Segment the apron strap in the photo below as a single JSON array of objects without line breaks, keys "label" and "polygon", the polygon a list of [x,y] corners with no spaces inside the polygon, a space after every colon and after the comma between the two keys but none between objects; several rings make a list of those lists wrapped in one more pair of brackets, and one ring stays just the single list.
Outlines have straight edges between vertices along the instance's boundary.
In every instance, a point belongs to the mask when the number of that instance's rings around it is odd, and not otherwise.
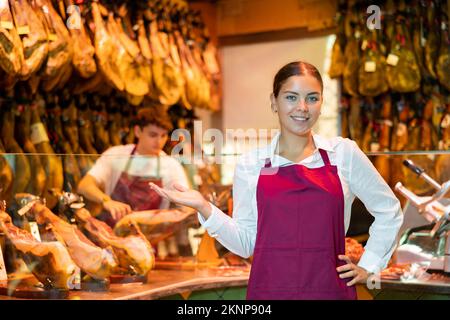
[{"label": "apron strap", "polygon": [[320,154],[325,165],[326,166],[330,166],[330,161],[328,155],[326,151],[322,149],[319,149]]},{"label": "apron strap", "polygon": [[[130,169],[132,158],[133,160],[133,154],[134,156],[137,146],[136,144],[132,150],[132,151],[124,169],[124,172],[128,173],[129,167]],[[161,177],[160,170],[160,156],[157,156],[157,176],[155,177],[159,178]]]},{"label": "apron strap", "polygon": [[127,173],[131,165],[131,162],[137,146],[135,145],[133,148],[129,158],[128,159],[125,167],[123,172],[126,172]]}]

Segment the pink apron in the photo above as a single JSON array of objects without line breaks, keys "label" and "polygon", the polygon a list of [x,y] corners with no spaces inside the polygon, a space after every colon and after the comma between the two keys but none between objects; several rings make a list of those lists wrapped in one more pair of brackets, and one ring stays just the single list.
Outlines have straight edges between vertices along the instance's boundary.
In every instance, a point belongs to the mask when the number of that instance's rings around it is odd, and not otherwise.
[{"label": "pink apron", "polygon": [[[158,156],[157,161],[158,161],[157,170],[157,176],[155,177],[146,176],[146,177],[130,175],[128,171],[131,165],[132,157],[130,157],[123,172],[122,173],[111,195],[112,199],[130,205],[133,211],[137,211],[159,209],[162,199],[155,191],[151,189],[148,183],[152,182],[161,187],[162,187],[162,181],[160,177],[160,160]],[[113,228],[117,222],[113,218],[110,213],[104,210],[97,218],[105,222]],[[135,146],[131,154],[132,156],[134,153],[136,148]]]},{"label": "pink apron", "polygon": [[258,215],[257,234],[253,260],[246,299],[318,299],[357,299],[355,286],[347,287],[348,279],[340,279],[336,267],[346,264],[338,259],[338,255],[345,254],[344,197],[336,166],[331,165],[326,151],[318,149],[325,165],[323,167],[311,169],[302,165],[293,165],[272,168],[268,158],[265,167],[261,169],[257,187],[257,201]]}]

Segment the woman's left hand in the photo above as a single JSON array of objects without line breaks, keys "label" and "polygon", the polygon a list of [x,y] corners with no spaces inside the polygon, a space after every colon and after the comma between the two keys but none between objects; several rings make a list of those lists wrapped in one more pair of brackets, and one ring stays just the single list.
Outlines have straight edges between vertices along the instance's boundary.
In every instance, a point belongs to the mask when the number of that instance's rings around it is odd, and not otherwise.
[{"label": "woman's left hand", "polygon": [[341,260],[345,260],[346,264],[337,268],[336,268],[339,273],[342,273],[338,276],[342,279],[349,278],[354,278],[346,284],[348,285],[346,286],[351,286],[356,284],[357,283],[366,283],[368,278],[370,274],[363,268],[358,266],[351,262],[351,260],[348,256],[342,255],[337,256]]}]

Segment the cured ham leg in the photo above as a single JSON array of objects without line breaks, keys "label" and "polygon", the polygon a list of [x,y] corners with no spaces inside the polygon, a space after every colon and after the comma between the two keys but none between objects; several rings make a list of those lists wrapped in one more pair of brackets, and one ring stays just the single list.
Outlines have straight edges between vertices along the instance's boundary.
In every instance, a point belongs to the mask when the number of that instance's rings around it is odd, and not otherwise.
[{"label": "cured ham leg", "polygon": [[0,0],[0,19],[2,23],[0,25],[0,67],[8,74],[15,77],[21,70],[24,58],[22,47],[22,43],[16,29],[13,24],[13,19],[9,7],[8,0]]},{"label": "cured ham leg", "polygon": [[150,210],[135,212],[125,216],[116,225],[114,229],[115,234],[121,236],[129,235],[132,231],[135,225],[137,225],[144,235],[145,235],[152,245],[154,245],[168,237],[178,230],[182,223],[186,222],[188,218],[195,215],[195,211],[184,211],[176,209],[157,209],[155,210]]},{"label": "cured ham leg", "polygon": [[29,79],[31,75],[39,70],[39,69],[45,61],[48,53],[48,38],[45,26],[37,14],[34,8],[26,0],[16,0],[10,2],[16,28],[18,32],[21,28],[21,38],[23,50],[24,60],[20,73],[22,80]]},{"label": "cured ham leg", "polygon": [[97,246],[88,239],[77,227],[66,222],[57,216],[48,208],[39,202],[35,202],[31,210],[39,224],[45,224],[50,227],[59,241],[65,244],[73,260],[85,273],[98,280],[104,280],[110,276],[113,269],[118,265],[114,254],[110,248],[104,249]]},{"label": "cured ham leg", "polygon": [[120,237],[116,236],[111,228],[105,223],[91,216],[88,210],[82,208],[75,211],[75,217],[85,233],[94,243],[103,248],[112,247],[118,259],[119,265],[116,270],[120,273],[128,273],[142,275],[146,275],[154,266],[155,258],[149,241],[138,231],[136,235],[131,235],[124,237]]},{"label": "cured ham leg", "polygon": [[123,91],[125,87],[124,82],[120,75],[119,67],[117,64],[117,53],[114,39],[108,32],[106,28],[97,2],[92,2],[92,14],[95,26],[95,38],[94,42],[95,48],[95,53],[97,58],[99,70],[104,74],[106,79],[119,91]]},{"label": "cured ham leg", "polygon": [[47,242],[39,242],[28,232],[13,225],[11,218],[2,208],[0,211],[0,229],[6,236],[17,250],[22,254],[23,259],[30,270],[34,275],[45,287],[66,289],[70,288],[71,279],[74,275],[77,268],[64,245],[57,241]]}]

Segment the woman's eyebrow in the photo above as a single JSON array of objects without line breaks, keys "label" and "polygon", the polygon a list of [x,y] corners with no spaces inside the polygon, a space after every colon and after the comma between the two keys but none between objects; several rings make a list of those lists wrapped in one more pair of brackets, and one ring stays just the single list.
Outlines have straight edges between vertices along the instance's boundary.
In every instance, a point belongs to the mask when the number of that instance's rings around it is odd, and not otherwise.
[{"label": "woman's eyebrow", "polygon": [[296,92],[292,91],[283,91],[283,93],[287,93],[296,95],[300,95]]},{"label": "woman's eyebrow", "polygon": [[[299,93],[292,91],[283,91],[283,93],[285,93],[286,95],[286,93],[295,95],[299,95]],[[311,92],[307,94],[307,96],[310,95],[318,95],[321,93],[317,92]]]}]

